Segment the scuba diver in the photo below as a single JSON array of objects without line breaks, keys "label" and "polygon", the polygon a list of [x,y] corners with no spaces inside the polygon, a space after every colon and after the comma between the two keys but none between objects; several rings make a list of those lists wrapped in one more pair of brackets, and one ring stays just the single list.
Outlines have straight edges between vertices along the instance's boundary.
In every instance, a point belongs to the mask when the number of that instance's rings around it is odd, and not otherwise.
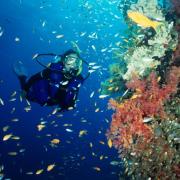
[{"label": "scuba diver", "polygon": [[59,112],[66,110],[72,109],[76,106],[76,102],[80,86],[81,86],[85,79],[87,79],[90,74],[89,71],[86,77],[81,76],[83,63],[89,64],[87,62],[80,58],[80,56],[76,51],[72,50],[67,50],[63,55],[55,55],[58,56],[58,61],[47,66],[40,63],[37,58],[44,55],[53,56],[56,54],[40,54],[35,57],[38,63],[46,68],[42,71],[32,76],[27,80],[27,73],[21,62],[16,66],[14,66],[14,71],[18,78],[21,86],[21,88],[25,98],[30,101],[36,102],[42,106],[51,106],[58,105]]}]

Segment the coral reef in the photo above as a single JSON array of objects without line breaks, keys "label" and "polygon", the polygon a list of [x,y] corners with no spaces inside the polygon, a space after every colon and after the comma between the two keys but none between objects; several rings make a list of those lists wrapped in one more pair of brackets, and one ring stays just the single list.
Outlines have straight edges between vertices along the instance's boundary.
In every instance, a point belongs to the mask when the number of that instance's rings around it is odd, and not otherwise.
[{"label": "coral reef", "polygon": [[126,66],[119,64],[121,63],[118,63],[110,65],[109,70],[110,68],[110,75],[111,77],[104,82],[101,83],[102,89],[102,94],[110,94],[119,93],[125,90],[125,82],[122,77],[122,76],[125,72],[126,70]]},{"label": "coral reef", "polygon": [[[168,51],[174,50],[176,48],[178,41],[177,43],[178,36],[175,30],[174,29],[174,25],[173,20],[169,22],[165,20],[165,16],[159,8],[158,8],[156,0],[147,1],[143,0],[139,0],[137,4],[133,4],[130,8],[131,11],[135,11],[139,12],[148,17],[159,21],[161,22],[161,25],[157,27],[155,35],[149,39],[148,40],[144,45],[138,46],[139,47],[134,46],[134,50],[130,49],[130,51],[127,51],[124,57],[124,59],[127,64],[127,72],[122,76],[126,80],[131,80],[134,74],[139,75],[137,76],[143,77],[147,76],[152,70],[156,69],[159,64],[160,66],[161,60],[161,58],[166,55],[164,54]],[[140,41],[144,41],[145,36],[139,36],[144,38]]]},{"label": "coral reef", "polygon": [[[113,115],[110,130],[112,134],[109,134],[111,138],[115,131],[115,141],[119,141],[116,147],[121,146],[124,148],[130,147],[133,141],[133,136],[140,135],[146,137],[146,139],[149,139],[152,131],[150,127],[149,127],[143,122],[144,118],[166,118],[166,114],[163,106],[165,102],[169,98],[171,94],[175,93],[177,85],[180,79],[180,68],[173,67],[168,75],[167,84],[162,87],[159,86],[158,81],[154,73],[150,74],[149,78],[143,80],[137,79],[139,78],[134,78],[131,82],[127,83],[127,87],[135,91],[134,95],[129,99],[121,103],[119,103],[113,100],[110,101],[110,106],[116,110],[116,113]],[[123,138],[122,136],[123,133]]]},{"label": "coral reef", "polygon": [[[156,0],[152,0],[148,1],[144,0],[138,0],[138,2],[131,5],[130,4],[131,1],[127,2],[124,1],[126,4],[123,11],[123,14],[127,24],[128,24],[128,30],[129,34],[127,36],[128,41],[119,43],[118,47],[121,48],[118,50],[122,52],[122,47],[130,47],[124,51],[123,56],[119,54],[119,63],[123,60],[127,67],[126,69],[126,73],[123,74],[122,77],[124,81],[130,81],[134,75],[140,76],[142,78],[147,76],[154,70],[155,70],[163,63],[164,59],[163,57],[167,54],[171,54],[170,52],[174,51],[177,46],[178,42],[178,35],[174,27],[174,23],[172,19],[166,20],[165,16],[167,15],[159,8]],[[141,13],[147,17],[156,20],[160,21],[161,25],[154,30],[150,28],[146,29],[138,26],[127,17],[128,10]],[[118,80],[115,76],[113,82],[118,81]]]},{"label": "coral reef", "polygon": [[158,83],[159,79],[155,75],[155,73],[151,73],[147,79],[141,80],[135,77],[131,82],[127,83],[127,87],[135,91],[133,96],[129,99],[125,100],[121,103],[110,99],[110,107],[116,111],[113,115],[111,125],[107,135],[113,142],[114,147],[118,149],[122,157],[126,159],[129,162],[127,166],[128,170],[128,175],[130,175],[136,179],[149,177],[159,179],[163,174],[164,180],[172,177],[176,178],[179,174],[175,174],[173,168],[178,166],[179,155],[176,146],[179,142],[180,130],[180,126],[177,119],[170,120],[173,116],[168,115],[165,110],[165,103],[176,94],[178,84],[180,81],[180,68],[173,66],[167,76],[166,84],[161,87]]},{"label": "coral reef", "polygon": [[[180,124],[179,120],[180,114],[180,66],[179,68],[180,60],[180,33],[179,29],[180,25],[179,21],[180,9],[180,1],[172,0],[174,9],[169,9],[169,12],[172,16],[171,20],[167,20],[165,13],[157,5],[157,1],[153,0],[149,1],[142,0],[138,0],[138,2],[128,6],[130,10],[138,11],[149,17],[159,19],[164,23],[156,29],[155,35],[152,29],[143,29],[138,32],[138,28],[133,28],[131,22],[127,22],[131,29],[134,29],[132,37],[135,37],[135,31],[140,38],[129,47],[122,58],[126,61],[127,71],[123,71],[119,68],[115,68],[115,72],[120,75],[121,79],[126,80],[126,87],[130,93],[130,97],[122,98],[118,97],[109,101],[109,107],[115,111],[112,117],[112,121],[109,129],[107,132],[107,138],[111,140],[114,146],[118,151],[126,169],[125,174],[132,179],[155,179],[159,180],[164,179],[180,179],[180,155],[179,151],[180,137]],[[116,81],[113,75],[111,81],[117,85]],[[150,32],[151,36],[148,36],[148,32]],[[138,33],[144,33],[141,35]]]}]

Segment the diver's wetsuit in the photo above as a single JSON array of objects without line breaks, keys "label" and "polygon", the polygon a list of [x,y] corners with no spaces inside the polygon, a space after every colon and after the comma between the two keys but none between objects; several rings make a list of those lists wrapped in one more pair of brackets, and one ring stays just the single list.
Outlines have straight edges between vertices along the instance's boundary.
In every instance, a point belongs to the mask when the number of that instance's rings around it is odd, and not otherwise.
[{"label": "diver's wetsuit", "polygon": [[19,78],[22,90],[26,91],[26,97],[28,100],[36,102],[43,106],[48,106],[59,105],[59,106],[62,110],[67,109],[70,107],[74,107],[77,97],[80,85],[82,84],[84,80],[82,76],[83,75],[79,75],[71,78],[72,79],[66,79],[65,74],[61,73],[63,70],[64,65],[63,67],[62,61],[57,63],[51,63],[50,68],[45,69],[41,72],[38,73],[34,75],[27,81],[26,82],[27,77],[25,76],[19,76]]}]

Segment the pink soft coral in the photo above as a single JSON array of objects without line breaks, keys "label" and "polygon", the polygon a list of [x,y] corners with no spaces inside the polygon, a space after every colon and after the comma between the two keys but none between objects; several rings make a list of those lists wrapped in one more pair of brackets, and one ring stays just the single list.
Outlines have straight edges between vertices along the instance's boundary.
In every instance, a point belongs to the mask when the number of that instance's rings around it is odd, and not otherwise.
[{"label": "pink soft coral", "polygon": [[150,74],[149,78],[142,80],[137,79],[139,78],[134,78],[131,82],[127,83],[127,87],[135,91],[135,92],[131,99],[126,100],[120,104],[114,100],[110,100],[110,106],[116,110],[112,117],[112,120],[109,132],[108,133],[108,137],[112,139],[113,143],[116,148],[129,148],[133,142],[135,138],[140,137],[144,138],[145,143],[146,142],[150,141],[151,137],[153,137],[153,132],[150,126],[149,126],[142,121],[146,117],[160,117],[162,118],[167,117],[163,107],[164,103],[170,96],[172,94],[176,92],[176,88],[180,78],[180,68],[176,67],[172,67],[167,79],[167,83],[161,88],[158,83],[159,79],[156,76],[154,72]]}]

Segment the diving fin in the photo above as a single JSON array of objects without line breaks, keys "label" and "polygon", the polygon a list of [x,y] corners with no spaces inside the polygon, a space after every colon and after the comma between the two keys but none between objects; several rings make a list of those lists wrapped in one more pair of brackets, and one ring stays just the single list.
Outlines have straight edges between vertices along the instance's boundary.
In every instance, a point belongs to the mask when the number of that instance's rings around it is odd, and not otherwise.
[{"label": "diving fin", "polygon": [[18,61],[14,63],[13,68],[14,71],[17,76],[28,76],[28,73],[26,69],[21,61]]}]

